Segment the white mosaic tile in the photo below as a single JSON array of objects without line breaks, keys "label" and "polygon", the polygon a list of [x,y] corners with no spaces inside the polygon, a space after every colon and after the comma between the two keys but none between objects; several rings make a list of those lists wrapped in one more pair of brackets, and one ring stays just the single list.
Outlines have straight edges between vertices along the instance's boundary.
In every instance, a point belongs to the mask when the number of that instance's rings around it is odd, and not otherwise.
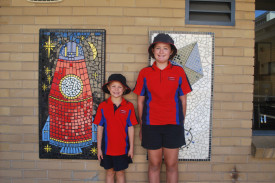
[{"label": "white mosaic tile", "polygon": [[[192,85],[193,91],[187,95],[187,112],[185,121],[186,141],[186,145],[180,148],[179,156],[179,160],[188,161],[209,161],[211,157],[211,142],[212,120],[212,109],[213,87],[214,59],[214,33],[179,32],[150,31],[149,37],[150,43],[152,42],[154,37],[159,33],[165,33],[170,35],[174,39],[177,49],[180,50],[183,48],[190,49],[178,53],[183,53],[188,55],[182,55],[182,60],[178,59],[174,59],[175,62],[182,64],[187,74]],[[150,59],[149,62],[152,64],[154,60]],[[187,71],[190,68],[192,72]]]}]

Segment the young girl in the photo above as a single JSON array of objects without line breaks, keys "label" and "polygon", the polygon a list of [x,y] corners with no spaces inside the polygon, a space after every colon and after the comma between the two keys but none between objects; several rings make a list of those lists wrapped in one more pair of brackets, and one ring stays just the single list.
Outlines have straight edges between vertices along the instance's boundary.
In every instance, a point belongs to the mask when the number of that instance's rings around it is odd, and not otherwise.
[{"label": "young girl", "polygon": [[175,47],[173,39],[167,34],[160,33],[154,38],[153,42],[148,49],[149,55],[155,59],[154,65],[145,68],[140,71],[134,91],[132,91],[138,95],[138,110],[141,127],[140,136],[142,140],[142,146],[148,150],[148,156],[149,164],[148,171],[150,183],[160,183],[160,173],[162,161],[163,155],[166,167],[166,182],[174,183],[178,183],[178,157],[179,147],[185,145],[184,128],[183,126],[186,109],[187,94],[192,90],[185,73],[183,69],[179,66],[172,65],[169,59],[171,59],[177,54],[177,48]]},{"label": "young girl", "polygon": [[110,97],[99,105],[95,119],[94,124],[98,125],[97,133],[97,137],[98,159],[100,161],[100,165],[106,169],[106,183],[113,183],[115,178],[117,183],[125,183],[125,177],[124,170],[128,168],[128,164],[132,163],[132,159],[134,154],[133,150],[134,140],[134,130],[133,125],[138,124],[136,119],[134,107],[132,103],[127,101],[123,97],[123,95],[130,93],[131,89],[126,85],[126,79],[123,75],[119,74],[112,74],[108,79],[107,83],[103,85],[102,90],[106,93],[110,94]]}]

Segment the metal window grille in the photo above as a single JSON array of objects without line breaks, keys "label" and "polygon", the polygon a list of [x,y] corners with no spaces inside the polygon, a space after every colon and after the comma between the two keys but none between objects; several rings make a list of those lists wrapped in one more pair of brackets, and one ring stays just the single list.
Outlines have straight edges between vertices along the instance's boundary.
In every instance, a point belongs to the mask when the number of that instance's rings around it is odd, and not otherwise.
[{"label": "metal window grille", "polygon": [[215,25],[234,26],[235,24],[235,0],[186,0],[186,14],[185,18],[186,24],[211,25]]}]

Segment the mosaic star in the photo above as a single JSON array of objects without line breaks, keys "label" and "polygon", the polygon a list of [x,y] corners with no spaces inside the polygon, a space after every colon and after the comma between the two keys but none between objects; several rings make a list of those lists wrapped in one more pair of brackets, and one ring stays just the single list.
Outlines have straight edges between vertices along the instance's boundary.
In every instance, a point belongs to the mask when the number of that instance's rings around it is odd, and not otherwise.
[{"label": "mosaic star", "polygon": [[42,90],[45,91],[46,91],[47,87],[47,85],[45,84],[42,85]]},{"label": "mosaic star", "polygon": [[51,43],[51,40],[49,35],[49,39],[47,43],[46,41],[44,46],[48,52],[48,59],[50,56],[50,51],[54,49],[52,48],[56,47],[52,44],[54,43]]},{"label": "mosaic star", "polygon": [[48,75],[51,71],[47,66],[45,70],[46,75]]},{"label": "mosaic star", "polygon": [[50,85],[51,79],[52,81],[52,78],[49,74],[47,78],[47,79]]},{"label": "mosaic star", "polygon": [[95,79],[97,78],[98,74],[95,72],[93,75]]},{"label": "mosaic star", "polygon": [[52,149],[50,145],[49,147],[48,143],[47,146],[44,147],[44,150],[48,153],[49,151],[50,153]]},{"label": "mosaic star", "polygon": [[96,147],[92,147],[90,151],[91,151],[93,155],[96,155],[97,153],[97,148]]}]

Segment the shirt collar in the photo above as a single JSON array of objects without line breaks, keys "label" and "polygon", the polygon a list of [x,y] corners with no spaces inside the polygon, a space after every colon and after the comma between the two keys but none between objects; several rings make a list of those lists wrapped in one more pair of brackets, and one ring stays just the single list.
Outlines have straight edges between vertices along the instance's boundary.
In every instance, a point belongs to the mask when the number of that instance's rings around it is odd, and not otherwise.
[{"label": "shirt collar", "polygon": [[[167,67],[162,70],[164,70],[171,69],[173,65],[171,63],[169,59]],[[156,66],[156,62],[155,60],[152,66],[153,69],[155,70],[159,70],[160,72],[160,69]]]},{"label": "shirt collar", "polygon": [[[120,105],[121,106],[125,105],[126,104],[126,100],[122,97],[122,101]],[[107,100],[107,103],[113,105],[113,103],[111,99],[111,98],[110,96]]]}]

